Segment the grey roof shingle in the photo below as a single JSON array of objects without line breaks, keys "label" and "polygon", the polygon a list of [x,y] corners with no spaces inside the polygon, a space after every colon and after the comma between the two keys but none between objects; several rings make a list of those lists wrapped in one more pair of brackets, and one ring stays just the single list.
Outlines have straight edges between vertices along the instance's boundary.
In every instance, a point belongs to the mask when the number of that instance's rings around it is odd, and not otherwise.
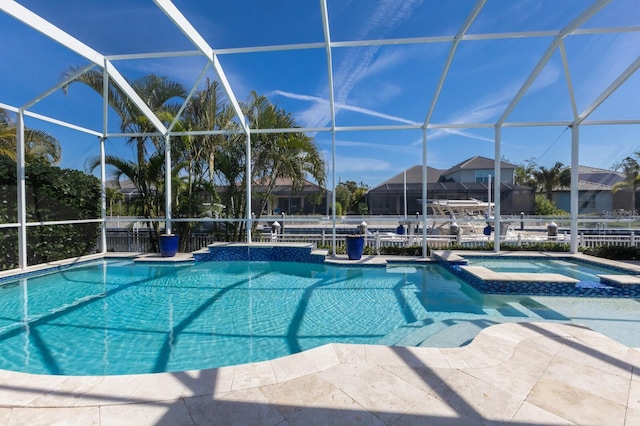
[{"label": "grey roof shingle", "polygon": [[[494,168],[494,160],[486,157],[480,156],[475,156],[455,165],[449,169],[443,172],[443,175],[451,174],[459,170],[473,170],[490,169]],[[501,160],[500,165],[501,169],[504,168],[517,168],[518,166]]]}]

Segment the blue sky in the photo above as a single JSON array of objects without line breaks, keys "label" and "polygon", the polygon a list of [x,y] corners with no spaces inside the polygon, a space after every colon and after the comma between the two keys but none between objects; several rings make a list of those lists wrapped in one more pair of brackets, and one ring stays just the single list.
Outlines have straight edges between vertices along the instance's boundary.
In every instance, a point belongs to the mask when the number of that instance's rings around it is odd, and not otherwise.
[{"label": "blue sky", "polygon": [[[448,42],[408,43],[362,47],[334,47],[332,51],[336,126],[406,125],[423,124],[452,44]],[[496,123],[554,38],[547,35],[536,37],[511,37],[492,40],[465,40],[460,43],[429,123]],[[109,0],[22,0],[18,2],[105,55],[196,50],[151,0]],[[324,42],[319,0],[205,2],[200,0],[175,0],[176,5],[214,50]],[[237,99],[246,100],[251,90],[268,96],[274,103],[292,113],[300,127],[330,127],[327,60],[325,48],[270,52],[222,54],[218,57]],[[332,42],[447,36],[455,35],[477,2],[468,0],[326,0]],[[633,28],[637,31],[571,35],[564,43],[577,109],[581,114],[640,54],[640,4],[635,0],[613,0],[579,28]],[[85,65],[87,61],[0,11],[0,57],[0,103],[18,107],[45,92],[59,81],[61,73],[70,65]],[[342,180],[353,180],[373,186],[423,160],[421,130],[339,131],[336,136],[336,176]],[[471,35],[560,30],[593,2],[583,0],[488,0],[467,32]],[[506,122],[556,122],[572,120],[572,109],[561,53],[557,50]],[[561,126],[503,128],[502,132],[502,156],[516,165],[533,158],[546,167],[558,161],[570,164],[571,131]],[[640,124],[581,127],[580,164],[608,168],[640,148]],[[494,156],[494,129],[429,129],[428,134],[428,165],[445,169],[474,155]],[[56,91],[31,110],[98,131],[102,129],[101,98],[86,88],[73,85],[68,96]],[[205,63],[202,57],[113,61],[122,74],[131,79],[150,73],[165,75],[191,88]],[[640,119],[640,73],[636,72],[587,120]],[[63,167],[83,168],[85,159],[98,153],[97,138],[29,118],[27,125],[48,130],[63,143]],[[313,135],[329,162],[331,158],[331,133],[320,132]],[[127,156],[131,149],[121,140],[112,140],[106,145],[109,153]],[[116,118],[109,116],[110,130],[117,130]]]}]

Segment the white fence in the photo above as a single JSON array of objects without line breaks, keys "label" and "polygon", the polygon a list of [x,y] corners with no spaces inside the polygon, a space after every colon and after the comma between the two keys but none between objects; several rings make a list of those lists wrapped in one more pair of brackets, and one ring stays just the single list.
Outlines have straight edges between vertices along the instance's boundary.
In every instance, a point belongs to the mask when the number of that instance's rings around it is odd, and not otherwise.
[{"label": "white fence", "polygon": [[[119,232],[107,234],[107,250],[113,252],[151,252],[150,236],[145,232]],[[372,248],[378,254],[382,247],[397,247],[420,246],[422,242],[422,235],[395,235],[375,233],[368,235],[365,240],[365,245]],[[581,248],[592,248],[602,246],[623,246],[634,247],[640,245],[640,237],[633,234],[627,235],[579,235],[578,242]],[[296,234],[273,234],[265,233],[253,240],[257,242],[270,242],[276,244],[280,242],[301,242],[312,243],[316,246],[330,246],[332,242],[332,233],[320,233]],[[428,235],[427,244],[430,249],[441,249],[453,244],[469,247],[482,247],[493,241],[493,237],[470,237],[451,235]],[[569,242],[569,235],[559,235],[555,237],[526,237],[518,234],[517,238],[501,236],[501,244],[513,244],[520,245],[545,242]],[[215,238],[208,234],[191,234],[187,244],[187,252],[195,251],[215,242]],[[345,246],[345,234],[336,235],[336,245],[338,249]]]}]

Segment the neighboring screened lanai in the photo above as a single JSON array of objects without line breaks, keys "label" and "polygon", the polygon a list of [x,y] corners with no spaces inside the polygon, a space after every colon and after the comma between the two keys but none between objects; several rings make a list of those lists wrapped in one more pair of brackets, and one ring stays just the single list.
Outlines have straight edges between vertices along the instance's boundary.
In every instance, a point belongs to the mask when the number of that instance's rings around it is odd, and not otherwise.
[{"label": "neighboring screened lanai", "polygon": [[[241,205],[224,205],[227,211],[241,211],[244,230],[260,220],[252,187],[268,185],[269,176],[255,176],[253,168],[261,153],[256,147],[281,139],[267,136],[296,134],[312,144],[324,163],[326,179],[304,178],[327,189],[329,213],[324,219],[332,225],[334,248],[336,239],[335,187],[342,181],[362,182],[371,187],[420,163],[423,171],[422,210],[423,252],[426,256],[427,166],[442,170],[476,155],[522,164],[531,161],[550,170],[557,162],[571,169],[571,252],[577,251],[579,198],[578,166],[612,169],[640,151],[640,5],[637,0],[454,0],[305,0],[282,2],[251,0],[212,2],[180,0],[89,0],[0,0],[1,61],[0,66],[0,106],[4,154],[15,162],[16,210],[0,211],[0,235],[16,246],[19,269],[28,266],[28,247],[37,243],[48,226],[100,224],[99,247],[106,251],[107,192],[112,176],[123,177],[122,169],[139,167],[143,157],[147,169],[182,170],[175,175],[164,173],[164,181],[139,187],[164,193],[164,202],[148,215],[170,233],[179,223],[203,217],[187,217],[182,210],[187,198],[176,194],[190,172],[189,159],[175,153],[234,136],[244,148],[210,155],[211,177],[223,161],[237,174],[227,177],[232,187],[242,187]],[[45,196],[26,189],[26,180],[41,175],[25,166],[44,148],[33,141],[34,128],[59,141],[58,167],[86,172],[99,178],[102,186],[101,209],[91,217],[65,216],[44,220],[30,210],[27,199]],[[269,102],[278,116],[267,124],[260,102]],[[203,108],[196,124],[192,105],[201,97]],[[502,182],[499,161],[494,161],[493,182]],[[212,115],[207,115],[212,103],[225,106]],[[500,249],[500,237],[495,233],[494,250]],[[500,213],[498,189],[492,196]],[[244,232],[245,241],[252,242],[252,232]],[[120,173],[111,169],[119,159]],[[59,187],[46,194],[67,192]],[[495,214],[494,225],[498,230],[500,217]]]}]

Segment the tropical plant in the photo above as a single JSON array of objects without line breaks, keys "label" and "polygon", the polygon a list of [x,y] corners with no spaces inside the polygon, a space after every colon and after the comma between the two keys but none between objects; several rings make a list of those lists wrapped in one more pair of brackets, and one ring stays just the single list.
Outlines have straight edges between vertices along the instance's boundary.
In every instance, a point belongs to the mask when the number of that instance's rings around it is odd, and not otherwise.
[{"label": "tropical plant", "polygon": [[555,189],[566,187],[570,185],[571,180],[570,169],[565,167],[561,162],[556,162],[552,167],[548,169],[542,166],[532,172],[536,182],[536,185],[540,191],[545,193],[548,200],[552,202],[552,194]]},{"label": "tropical plant", "polygon": [[[135,200],[134,207],[138,214],[147,219],[156,219],[163,214],[164,185],[164,137],[147,135],[158,131],[149,120],[117,85],[109,81],[108,92],[108,104],[120,117],[120,130],[135,134],[127,141],[134,146],[135,161],[108,155],[104,161],[114,169],[113,174],[117,181],[122,175],[127,177],[135,187],[139,195]],[[129,82],[131,86],[156,116],[165,118],[167,124],[179,109],[180,103],[175,100],[186,97],[186,91],[183,86],[164,77],[151,74]],[[80,75],[62,89],[67,93],[71,84],[77,82],[83,83],[101,95],[103,94],[103,75],[100,71],[91,70]],[[158,249],[159,222],[155,221],[146,222],[150,233],[152,248]],[[71,67],[64,74],[64,78],[78,74],[79,67]],[[100,161],[94,158],[89,162],[89,169],[94,169]]]},{"label": "tropical plant", "polygon": [[[25,144],[25,163],[31,163],[37,161],[43,161],[51,165],[57,165],[61,159],[61,151],[59,142],[56,138],[44,131],[35,129],[25,128],[24,134]],[[15,122],[10,115],[5,109],[0,108],[0,154],[8,157],[16,162],[17,148],[17,128]]]},{"label": "tropical plant", "polygon": [[526,186],[534,188],[537,186],[536,180],[534,175],[537,165],[535,158],[530,158],[520,165],[515,169],[515,176],[514,181],[517,185]]},{"label": "tropical plant", "polygon": [[[26,188],[26,213],[29,221],[38,222],[92,219],[97,219],[100,215],[100,182],[97,178],[75,170],[63,169],[41,162],[36,162],[25,166]],[[98,223],[78,223],[76,224],[32,226],[27,227],[27,262],[31,265],[90,254],[95,252],[99,228]],[[14,161],[5,156],[0,156],[0,222],[17,222],[17,171]],[[18,268],[17,229],[8,228],[0,235],[0,270]]]},{"label": "tropical plant", "polygon": [[[259,217],[272,193],[279,178],[286,178],[292,182],[293,191],[303,189],[307,177],[313,178],[321,187],[325,181],[325,165],[321,153],[311,137],[299,132],[258,133],[252,136],[250,174],[247,176],[246,137],[235,118],[235,110],[224,100],[222,89],[218,82],[207,81],[203,88],[194,93],[178,118],[179,106],[172,101],[186,96],[182,86],[165,78],[151,75],[129,83],[163,123],[174,123],[173,132],[219,131],[213,135],[188,135],[171,137],[171,155],[172,211],[173,217],[197,217],[204,214],[204,204],[222,204],[228,217],[246,218],[246,182],[258,183],[266,190],[260,193],[262,204],[256,209]],[[117,86],[110,84],[108,93],[110,105],[121,118],[121,131],[137,133],[128,140],[134,145],[135,161],[107,155],[106,162],[113,170],[113,176],[117,179],[125,177],[133,183],[140,195],[137,201],[140,214],[147,218],[158,218],[163,212],[165,184],[164,177],[164,137],[144,135],[155,132],[149,121]],[[268,99],[253,92],[248,101],[241,106],[252,129],[297,128],[292,115],[272,104]],[[90,71],[75,79],[102,94],[102,73]],[[245,236],[244,221],[226,224],[224,239],[239,240]],[[193,228],[193,223],[176,222],[175,229],[186,238]],[[158,232],[158,222],[149,222],[152,235]],[[67,75],[75,75],[79,68],[68,69]],[[94,169],[98,163],[95,158],[89,166]]]},{"label": "tropical plant", "polygon": [[612,192],[616,193],[621,190],[625,189],[629,189],[631,193],[630,200],[630,210],[635,211],[636,199],[635,195],[638,187],[640,187],[640,165],[638,162],[638,158],[640,158],[640,151],[634,153],[635,158],[629,156],[625,158],[618,164],[614,165],[614,170],[622,170],[625,176],[625,180],[615,183],[612,188]]},{"label": "tropical plant", "polygon": [[336,200],[340,202],[344,207],[347,214],[367,214],[367,209],[366,204],[364,201],[366,192],[368,191],[369,187],[362,182],[358,184],[354,181],[349,181],[341,182],[341,180],[335,188],[336,194]]}]

